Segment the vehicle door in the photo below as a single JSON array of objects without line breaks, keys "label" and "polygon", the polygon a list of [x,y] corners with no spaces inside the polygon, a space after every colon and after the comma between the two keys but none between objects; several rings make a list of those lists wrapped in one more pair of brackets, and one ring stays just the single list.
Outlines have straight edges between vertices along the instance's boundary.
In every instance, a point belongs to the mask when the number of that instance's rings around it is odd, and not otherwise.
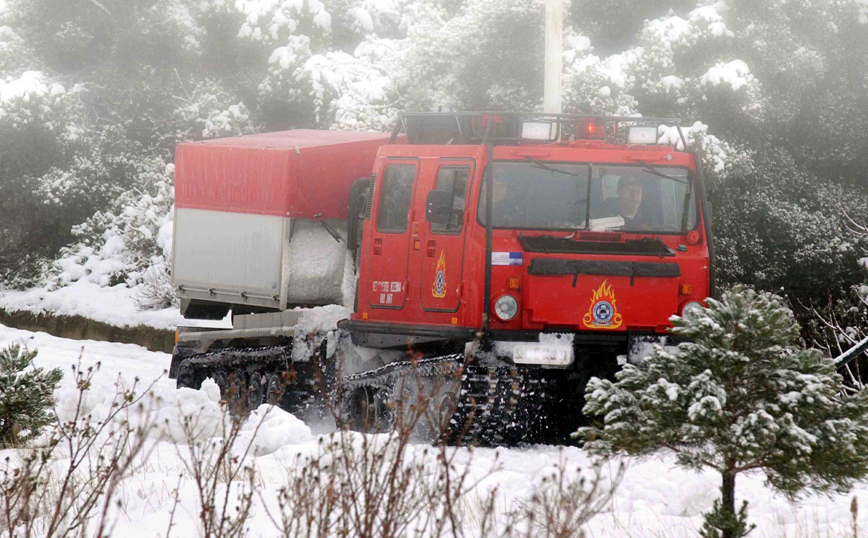
[{"label": "vehicle door", "polygon": [[474,163],[470,160],[449,160],[440,161],[433,190],[445,191],[453,194],[453,213],[448,223],[436,224],[426,221],[424,226],[421,286],[421,304],[424,311],[455,312],[459,309],[461,283],[463,278],[463,271],[465,236],[464,230],[467,211],[467,203],[470,185],[474,170]]},{"label": "vehicle door", "polygon": [[406,300],[408,283],[409,229],[410,211],[418,170],[418,162],[414,159],[388,159],[385,164],[381,173],[381,180],[375,196],[376,203],[373,213],[372,251],[370,273],[370,285],[367,295],[369,304],[373,308],[403,309]]}]

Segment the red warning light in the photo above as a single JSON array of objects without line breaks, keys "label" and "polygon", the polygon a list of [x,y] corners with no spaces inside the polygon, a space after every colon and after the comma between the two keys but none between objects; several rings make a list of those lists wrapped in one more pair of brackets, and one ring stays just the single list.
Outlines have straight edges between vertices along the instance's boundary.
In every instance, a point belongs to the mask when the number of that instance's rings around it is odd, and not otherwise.
[{"label": "red warning light", "polygon": [[601,140],[605,139],[606,133],[605,124],[593,118],[578,119],[576,139]]},{"label": "red warning light", "polygon": [[479,137],[484,134],[489,123],[492,123],[490,132],[493,137],[501,137],[505,135],[506,118],[504,116],[498,115],[481,114],[472,118],[472,127]]}]

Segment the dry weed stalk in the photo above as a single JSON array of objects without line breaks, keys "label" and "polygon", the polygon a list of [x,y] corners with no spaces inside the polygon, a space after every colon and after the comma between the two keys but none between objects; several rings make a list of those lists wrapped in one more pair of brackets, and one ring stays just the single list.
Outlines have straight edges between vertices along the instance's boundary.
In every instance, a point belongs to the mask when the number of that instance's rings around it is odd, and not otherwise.
[{"label": "dry weed stalk", "polygon": [[137,395],[138,378],[129,390],[118,380],[116,393],[104,418],[96,420],[84,411],[86,394],[100,365],[82,370],[79,363],[73,369],[78,393],[74,415],[70,420],[60,421],[55,407],[56,423],[46,435],[44,445],[23,450],[22,460],[15,462],[8,456],[0,472],[0,513],[2,517],[0,528],[9,538],[94,536],[102,538],[111,534],[115,515],[112,509],[120,502],[117,498],[118,486],[123,477],[135,469],[137,458],[146,455],[153,447],[148,441],[150,431],[154,426],[150,410],[143,401],[153,384]]},{"label": "dry weed stalk", "polygon": [[[199,423],[198,416],[182,417],[181,426],[187,443],[185,452],[179,445],[178,450],[179,458],[196,485],[200,503],[199,519],[204,538],[233,538],[246,536],[246,523],[249,518],[257,485],[255,469],[249,458],[257,433],[269,411],[265,412],[255,427],[249,440],[241,446],[240,452],[235,449],[240,440],[243,422],[246,417],[232,414],[228,403],[222,402],[222,413],[218,432],[204,432]],[[206,433],[207,441],[199,441]]]},{"label": "dry weed stalk", "polygon": [[[479,475],[473,473],[473,448],[447,447],[444,439],[436,439],[433,446],[412,445],[410,441],[443,419],[432,404],[441,387],[429,385],[424,389],[407,386],[419,380],[411,370],[399,387],[400,393],[412,396],[393,400],[387,414],[377,426],[390,431],[376,435],[356,433],[343,427],[331,435],[320,438],[316,451],[310,455],[296,458],[288,473],[287,484],[280,489],[278,499],[279,513],[269,515],[283,537],[322,538],[331,536],[388,538],[449,536],[460,538],[473,536],[513,538],[537,536],[564,537],[580,536],[584,525],[607,507],[625,472],[622,465],[612,478],[604,479],[600,467],[594,467],[592,478],[574,477],[563,462],[536,487],[531,498],[514,503],[504,514],[498,514],[499,493],[495,487],[482,494],[473,511],[468,495],[500,469],[498,454],[487,471]],[[457,459],[465,449],[469,452],[460,466]],[[336,415],[338,425],[349,422]]]}]

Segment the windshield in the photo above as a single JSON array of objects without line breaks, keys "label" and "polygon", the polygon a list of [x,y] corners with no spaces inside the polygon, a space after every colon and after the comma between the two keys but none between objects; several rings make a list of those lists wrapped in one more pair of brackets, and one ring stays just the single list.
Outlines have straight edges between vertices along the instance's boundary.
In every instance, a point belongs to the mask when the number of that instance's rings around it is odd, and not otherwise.
[{"label": "windshield", "polygon": [[[690,171],[684,168],[637,165],[564,164],[535,161],[531,162],[498,162],[493,164],[493,214],[495,227],[517,229],[570,230],[578,229],[673,233],[683,233],[696,227],[695,199]],[[485,224],[485,192],[483,188],[478,215],[479,221]]]}]

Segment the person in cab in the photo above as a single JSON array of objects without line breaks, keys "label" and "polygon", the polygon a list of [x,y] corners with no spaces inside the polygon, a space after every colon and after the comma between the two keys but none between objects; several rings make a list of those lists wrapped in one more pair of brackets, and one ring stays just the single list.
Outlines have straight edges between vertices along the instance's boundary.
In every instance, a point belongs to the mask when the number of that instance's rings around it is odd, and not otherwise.
[{"label": "person in cab", "polygon": [[603,212],[605,217],[622,217],[625,223],[621,229],[641,229],[648,226],[649,222],[642,210],[642,205],[644,190],[644,186],[641,178],[633,174],[627,173],[618,180],[616,196],[605,199],[603,203]]}]

